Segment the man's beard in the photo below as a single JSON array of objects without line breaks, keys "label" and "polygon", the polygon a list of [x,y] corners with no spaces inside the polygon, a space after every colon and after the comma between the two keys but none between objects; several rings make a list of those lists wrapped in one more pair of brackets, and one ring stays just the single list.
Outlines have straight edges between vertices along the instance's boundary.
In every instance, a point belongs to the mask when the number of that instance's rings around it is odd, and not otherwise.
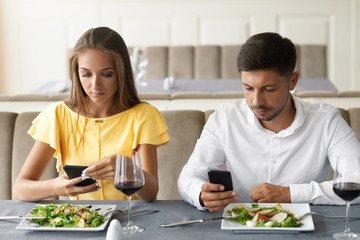
[{"label": "man's beard", "polygon": [[[255,113],[255,115],[259,120],[264,121],[270,121],[277,117],[283,110],[285,107],[290,95],[290,92],[288,92],[288,94],[286,98],[286,99],[283,104],[274,114],[267,118],[262,118],[258,116]],[[267,107],[261,105],[257,107],[252,107],[252,109],[267,109]]]}]

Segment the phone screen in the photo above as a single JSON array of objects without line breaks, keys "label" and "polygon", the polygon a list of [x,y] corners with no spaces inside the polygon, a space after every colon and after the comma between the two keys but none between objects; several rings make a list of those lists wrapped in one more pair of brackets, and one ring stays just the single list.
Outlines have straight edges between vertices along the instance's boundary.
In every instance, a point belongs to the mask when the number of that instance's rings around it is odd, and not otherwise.
[{"label": "phone screen", "polygon": [[208,173],[210,183],[214,183],[223,185],[225,187],[224,191],[234,190],[233,189],[231,174],[229,171],[215,170],[210,170]]},{"label": "phone screen", "polygon": [[[64,170],[70,179],[72,179],[81,176],[83,170],[87,168],[87,166],[69,165],[65,165],[63,166]],[[82,181],[74,185],[77,186],[85,186],[93,184],[96,180],[89,178]]]}]

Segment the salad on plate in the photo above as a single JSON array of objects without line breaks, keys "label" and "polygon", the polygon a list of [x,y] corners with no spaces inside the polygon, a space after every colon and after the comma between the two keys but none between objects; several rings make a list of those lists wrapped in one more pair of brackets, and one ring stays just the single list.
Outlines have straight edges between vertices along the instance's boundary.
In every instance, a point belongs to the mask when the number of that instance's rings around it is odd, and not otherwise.
[{"label": "salad on plate", "polygon": [[286,228],[293,227],[300,227],[304,224],[300,220],[300,215],[293,213],[288,210],[284,209],[280,204],[270,207],[259,207],[259,204],[251,204],[251,206],[244,204],[240,204],[235,207],[227,211],[228,216],[235,216],[237,217],[227,219],[250,227],[282,227]]},{"label": "salad on plate", "polygon": [[45,216],[45,218],[39,219],[32,219],[31,221],[41,226],[50,227],[79,228],[95,228],[103,224],[107,219],[106,217],[101,214],[96,210],[90,210],[88,207],[75,205],[66,203],[61,204],[37,205],[29,212],[35,216]]}]

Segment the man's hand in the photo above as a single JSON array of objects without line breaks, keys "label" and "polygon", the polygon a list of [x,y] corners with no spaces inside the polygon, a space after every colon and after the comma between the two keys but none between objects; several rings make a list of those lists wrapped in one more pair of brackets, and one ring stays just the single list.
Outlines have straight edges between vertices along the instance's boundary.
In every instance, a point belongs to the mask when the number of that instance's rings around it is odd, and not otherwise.
[{"label": "man's hand", "polygon": [[274,185],[267,183],[263,183],[261,184],[256,186],[250,189],[250,196],[253,200],[254,202],[263,203],[290,203],[291,201],[290,187],[285,187]]},{"label": "man's hand", "polygon": [[230,203],[239,199],[236,192],[234,191],[227,191],[223,192],[224,188],[224,186],[220,184],[213,184],[209,182],[207,182],[202,185],[202,190],[200,194],[199,198],[201,205],[209,209],[210,212],[217,212],[223,209]]}]

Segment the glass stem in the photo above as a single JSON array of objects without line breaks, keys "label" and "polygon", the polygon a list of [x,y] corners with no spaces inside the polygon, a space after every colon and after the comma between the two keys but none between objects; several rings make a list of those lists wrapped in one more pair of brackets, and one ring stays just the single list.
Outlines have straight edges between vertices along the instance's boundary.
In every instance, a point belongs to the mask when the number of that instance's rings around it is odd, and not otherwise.
[{"label": "glass stem", "polygon": [[132,225],[131,216],[131,195],[129,196],[127,196],[128,202],[128,222],[127,226],[128,226]]},{"label": "glass stem", "polygon": [[346,209],[346,216],[345,231],[343,232],[350,232],[349,219],[350,203],[350,201],[346,201],[346,206],[347,204]]}]

